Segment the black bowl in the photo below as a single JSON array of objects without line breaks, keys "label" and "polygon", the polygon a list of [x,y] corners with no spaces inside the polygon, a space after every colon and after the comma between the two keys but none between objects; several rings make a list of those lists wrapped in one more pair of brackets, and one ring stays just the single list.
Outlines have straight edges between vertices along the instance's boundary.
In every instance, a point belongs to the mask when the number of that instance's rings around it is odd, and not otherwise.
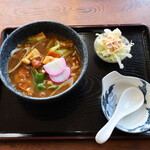
[{"label": "black bowl", "polygon": [[[78,34],[78,33],[71,28],[63,24],[57,22],[47,21],[38,21],[40,22],[36,22],[30,23],[18,28],[9,35],[2,44],[0,51],[0,77],[5,86],[13,92],[18,95],[22,97],[31,101],[54,101],[60,99],[65,95],[69,93],[81,82],[81,80],[83,77],[87,68],[88,62],[88,52],[85,44],[81,37]],[[40,33],[41,32],[48,33],[52,33],[65,37],[65,38],[73,41],[79,51],[79,52],[81,56],[82,66],[82,70],[80,75],[76,82],[69,88],[65,91],[57,95],[50,97],[46,97],[42,98],[32,97],[24,95],[20,92],[16,90],[12,84],[9,77],[8,72],[8,63],[10,56],[11,51],[20,43],[27,38],[33,35]]]}]

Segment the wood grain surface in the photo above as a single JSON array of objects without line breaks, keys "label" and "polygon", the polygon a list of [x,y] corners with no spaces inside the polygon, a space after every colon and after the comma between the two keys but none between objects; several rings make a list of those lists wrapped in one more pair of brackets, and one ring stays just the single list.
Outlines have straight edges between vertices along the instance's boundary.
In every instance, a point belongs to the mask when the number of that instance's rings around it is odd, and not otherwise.
[{"label": "wood grain surface", "polygon": [[149,23],[150,17],[149,18],[150,0],[0,0],[0,30],[6,27],[11,26],[20,26],[26,23],[39,20],[49,20],[58,21],[70,25],[82,25],[99,24],[134,23],[144,23],[150,26],[150,21]]},{"label": "wood grain surface", "polygon": [[[0,0],[0,31],[7,27],[17,27],[30,22],[41,20],[47,20],[56,21],[70,25],[88,25],[111,24],[116,24],[139,23],[145,23],[150,29],[150,0]],[[124,139],[111,139],[103,145],[98,145],[94,140],[28,140],[0,141],[0,150],[27,150],[25,149],[40,150],[54,149],[57,150],[72,150],[76,149],[81,150],[99,150],[97,149],[105,150],[109,149],[110,150],[116,150],[120,149],[123,150],[127,149],[132,150],[148,150],[150,147],[150,139],[128,139],[130,140]]]}]

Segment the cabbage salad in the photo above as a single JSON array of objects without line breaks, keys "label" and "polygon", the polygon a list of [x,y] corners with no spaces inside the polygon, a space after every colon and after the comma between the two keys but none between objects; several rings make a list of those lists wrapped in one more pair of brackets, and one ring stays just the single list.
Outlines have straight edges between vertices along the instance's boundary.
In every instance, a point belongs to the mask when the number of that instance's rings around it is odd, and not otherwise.
[{"label": "cabbage salad", "polygon": [[131,48],[134,44],[135,43],[130,42],[123,36],[122,35],[121,31],[117,28],[112,31],[109,29],[104,29],[104,33],[100,34],[96,33],[97,38],[96,39],[94,45],[96,52],[102,59],[108,62],[118,62],[120,69],[123,69],[124,67],[124,66],[121,61],[126,57],[130,58],[133,56],[130,54]]}]

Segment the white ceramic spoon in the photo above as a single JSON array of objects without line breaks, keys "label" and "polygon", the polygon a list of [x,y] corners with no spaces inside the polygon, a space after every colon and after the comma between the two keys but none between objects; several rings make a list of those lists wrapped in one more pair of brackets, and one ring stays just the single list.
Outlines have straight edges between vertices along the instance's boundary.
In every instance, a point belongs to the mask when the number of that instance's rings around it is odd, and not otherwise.
[{"label": "white ceramic spoon", "polygon": [[109,120],[105,126],[100,129],[95,138],[96,142],[100,144],[102,144],[108,140],[112,132],[117,124],[122,118],[131,113],[137,110],[138,109],[142,106],[144,102],[144,98],[143,94],[139,89],[134,87],[129,87],[131,88],[127,88],[122,94],[119,100],[115,111],[113,115],[110,120]]}]

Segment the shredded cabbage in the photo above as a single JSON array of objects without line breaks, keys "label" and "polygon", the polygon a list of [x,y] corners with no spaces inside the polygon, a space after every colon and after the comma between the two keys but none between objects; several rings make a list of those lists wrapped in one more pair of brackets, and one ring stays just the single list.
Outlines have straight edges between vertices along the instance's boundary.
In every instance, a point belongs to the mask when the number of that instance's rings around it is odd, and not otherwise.
[{"label": "shredded cabbage", "polygon": [[109,29],[104,29],[104,33],[100,34],[96,33],[97,38],[96,39],[94,44],[95,48],[96,51],[99,56],[106,61],[111,62],[118,62],[120,69],[123,69],[124,67],[124,66],[121,61],[126,57],[130,58],[133,56],[130,54],[131,48],[134,44],[135,43],[130,42],[123,36],[122,35],[121,31],[117,28],[112,31]]}]

